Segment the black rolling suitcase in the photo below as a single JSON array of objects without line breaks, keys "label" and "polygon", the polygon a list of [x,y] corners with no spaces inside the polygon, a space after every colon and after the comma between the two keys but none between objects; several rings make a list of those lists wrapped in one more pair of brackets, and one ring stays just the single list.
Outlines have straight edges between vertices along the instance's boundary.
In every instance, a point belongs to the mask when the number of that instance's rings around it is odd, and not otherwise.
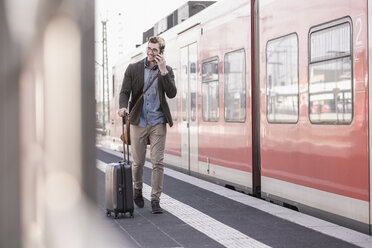
[{"label": "black rolling suitcase", "polygon": [[[106,170],[106,182],[105,186],[106,206],[106,215],[110,217],[113,212],[116,219],[121,213],[125,214],[125,213],[129,212],[131,217],[133,217],[134,206],[133,203],[133,194],[132,173],[131,164],[129,161],[129,147],[127,144],[127,149],[125,149],[125,143],[123,138],[123,161],[116,163],[111,163],[107,165]],[[123,119],[123,135],[124,133],[124,117]]]}]

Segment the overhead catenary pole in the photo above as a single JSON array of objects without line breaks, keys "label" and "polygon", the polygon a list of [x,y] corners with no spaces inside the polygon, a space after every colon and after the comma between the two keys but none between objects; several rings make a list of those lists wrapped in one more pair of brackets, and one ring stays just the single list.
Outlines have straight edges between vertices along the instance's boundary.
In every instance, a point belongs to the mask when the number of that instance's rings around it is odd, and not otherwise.
[{"label": "overhead catenary pole", "polygon": [[[102,50],[103,48],[102,59],[103,59],[102,64],[103,74],[102,72],[103,78],[103,83],[102,98],[103,96],[102,105],[103,116],[102,119],[103,127],[103,131],[106,135],[106,124],[109,120],[109,109],[110,111],[109,102],[109,95],[108,90],[109,92],[108,79],[108,61],[107,40],[107,20],[103,21],[102,22]],[[106,123],[106,115],[108,119]]]}]

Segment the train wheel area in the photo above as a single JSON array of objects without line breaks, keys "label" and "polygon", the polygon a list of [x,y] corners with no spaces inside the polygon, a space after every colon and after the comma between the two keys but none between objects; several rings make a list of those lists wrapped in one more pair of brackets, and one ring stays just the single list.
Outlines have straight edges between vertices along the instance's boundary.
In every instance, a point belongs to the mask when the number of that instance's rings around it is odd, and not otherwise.
[{"label": "train wheel area", "polygon": [[[144,189],[145,207],[141,209],[135,206],[134,218],[124,217],[117,219],[106,218],[108,222],[113,222],[117,229],[127,238],[132,239],[135,246],[142,247],[371,247],[372,237],[344,227],[294,211],[248,195],[166,168],[164,172],[164,187],[160,204],[164,211],[162,215],[151,215],[150,193],[151,189],[151,163],[147,161],[144,170]],[[98,202],[103,215],[105,211],[105,167],[108,163],[115,162],[121,159],[122,153],[99,146],[97,154],[97,170]]]}]

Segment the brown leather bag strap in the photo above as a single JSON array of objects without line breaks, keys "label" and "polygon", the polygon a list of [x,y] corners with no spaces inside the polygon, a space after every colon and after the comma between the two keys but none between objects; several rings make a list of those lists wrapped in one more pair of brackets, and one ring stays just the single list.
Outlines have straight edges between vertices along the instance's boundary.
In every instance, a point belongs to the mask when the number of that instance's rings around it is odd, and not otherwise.
[{"label": "brown leather bag strap", "polygon": [[135,108],[139,102],[146,93],[150,87],[151,87],[153,83],[160,74],[160,70],[157,74],[152,80],[147,88],[143,92],[138,99],[129,113],[128,115],[130,115],[130,112],[132,112]]}]

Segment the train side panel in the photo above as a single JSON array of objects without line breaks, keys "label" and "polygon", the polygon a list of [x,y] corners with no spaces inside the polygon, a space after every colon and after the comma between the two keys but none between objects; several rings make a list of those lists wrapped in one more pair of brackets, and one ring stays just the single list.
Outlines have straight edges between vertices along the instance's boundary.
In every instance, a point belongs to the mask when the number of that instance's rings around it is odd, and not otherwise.
[{"label": "train side panel", "polygon": [[177,89],[177,95],[175,98],[171,99],[168,98],[166,99],[170,108],[173,120],[173,125],[170,129],[167,125],[167,135],[165,151],[165,161],[172,165],[176,165],[180,163],[179,158],[181,154],[180,116],[180,99],[178,96],[180,92],[179,74],[180,70],[179,66],[179,57],[177,53],[177,44],[174,38],[170,40],[166,40],[166,47],[164,56],[168,65],[172,67],[175,77],[175,81]]},{"label": "train side panel", "polygon": [[[307,209],[314,213],[368,233],[369,215],[369,193],[368,133],[367,36],[367,24],[366,1],[344,1],[287,1],[287,8],[280,7],[282,1],[274,1],[260,6],[260,38],[261,130],[261,186],[263,196],[287,201],[303,210]],[[280,69],[298,78],[298,88],[292,86],[292,99],[280,92],[279,86],[286,84],[275,70]],[[284,50],[298,53],[297,58],[293,58],[292,65],[298,63],[298,72],[294,73],[272,64],[279,63],[287,64],[289,62],[274,58]],[[294,105],[298,103],[298,113],[295,108],[282,107],[285,100]],[[294,48],[290,51],[282,44],[288,44]],[[326,44],[336,49],[327,49]],[[292,111],[293,115],[289,117],[288,112]],[[339,41],[331,41],[332,37]]]},{"label": "train side panel", "polygon": [[[199,68],[201,68],[199,80],[199,160],[201,173],[225,181],[229,184],[242,188],[250,192],[252,187],[252,137],[251,114],[251,30],[250,2],[246,2],[237,6],[220,17],[203,24],[203,33],[200,39]],[[210,112],[203,101],[208,101],[209,105],[214,105],[213,101],[208,100],[207,90],[212,97],[210,92],[214,90],[212,86],[214,82],[207,79],[208,67],[215,60],[218,64],[218,90],[217,94],[218,108]],[[244,67],[244,87],[238,91],[228,87],[241,78],[234,78],[231,74],[241,72],[238,68],[240,66]],[[233,111],[227,111],[227,103],[231,104]]]},{"label": "train side panel", "polygon": [[[184,172],[208,178],[222,184],[228,184],[244,190],[250,193],[252,186],[252,167],[251,84],[251,68],[250,1],[240,0],[232,4],[227,2],[219,2],[205,10],[210,12],[185,21],[179,28],[171,31],[164,36],[167,41],[167,60],[176,70],[176,83],[178,88],[177,117],[174,127],[168,129],[166,151],[164,162],[179,168]],[[230,88],[231,94],[227,97],[234,98],[230,106],[239,106],[239,109],[230,111],[225,115],[226,88],[225,81],[225,73],[228,69],[229,63],[235,64],[230,75],[234,73],[234,68],[239,67],[239,72],[243,77],[244,86],[239,93]],[[207,83],[203,81],[203,63],[213,60],[217,62],[217,89],[213,88],[213,94],[206,97]],[[196,47],[197,51],[196,76],[197,88],[195,94],[191,83],[193,75],[188,73],[193,70],[185,60],[190,59],[190,51]],[[218,105],[215,109],[206,114],[207,104]],[[191,120],[195,110],[197,120]],[[179,58],[168,59],[176,55]],[[234,80],[233,74],[229,80]]]},{"label": "train side panel", "polygon": [[[367,233],[371,222],[371,172],[369,160],[368,41],[368,17],[366,0],[335,0],[323,1],[289,0],[284,3],[278,0],[258,1],[259,42],[258,58],[260,99],[252,104],[252,93],[251,8],[249,0],[236,0],[219,2],[162,34],[167,42],[166,55],[167,63],[174,68],[178,93],[176,99],[167,99],[174,117],[174,127],[168,128],[164,162],[169,164],[187,173],[206,178],[223,185],[231,185],[246,192],[252,192],[252,147],[256,145],[252,140],[252,121],[252,107],[259,107],[260,161],[261,197],[270,200],[276,200],[296,206],[300,210]],[[119,137],[121,133],[120,120],[116,113],[119,104],[112,103],[111,121],[111,135]],[[115,96],[113,100],[117,102],[124,72],[129,62],[125,62],[115,68]],[[133,53],[144,57],[145,43]],[[127,60],[133,62],[137,55]]]}]

